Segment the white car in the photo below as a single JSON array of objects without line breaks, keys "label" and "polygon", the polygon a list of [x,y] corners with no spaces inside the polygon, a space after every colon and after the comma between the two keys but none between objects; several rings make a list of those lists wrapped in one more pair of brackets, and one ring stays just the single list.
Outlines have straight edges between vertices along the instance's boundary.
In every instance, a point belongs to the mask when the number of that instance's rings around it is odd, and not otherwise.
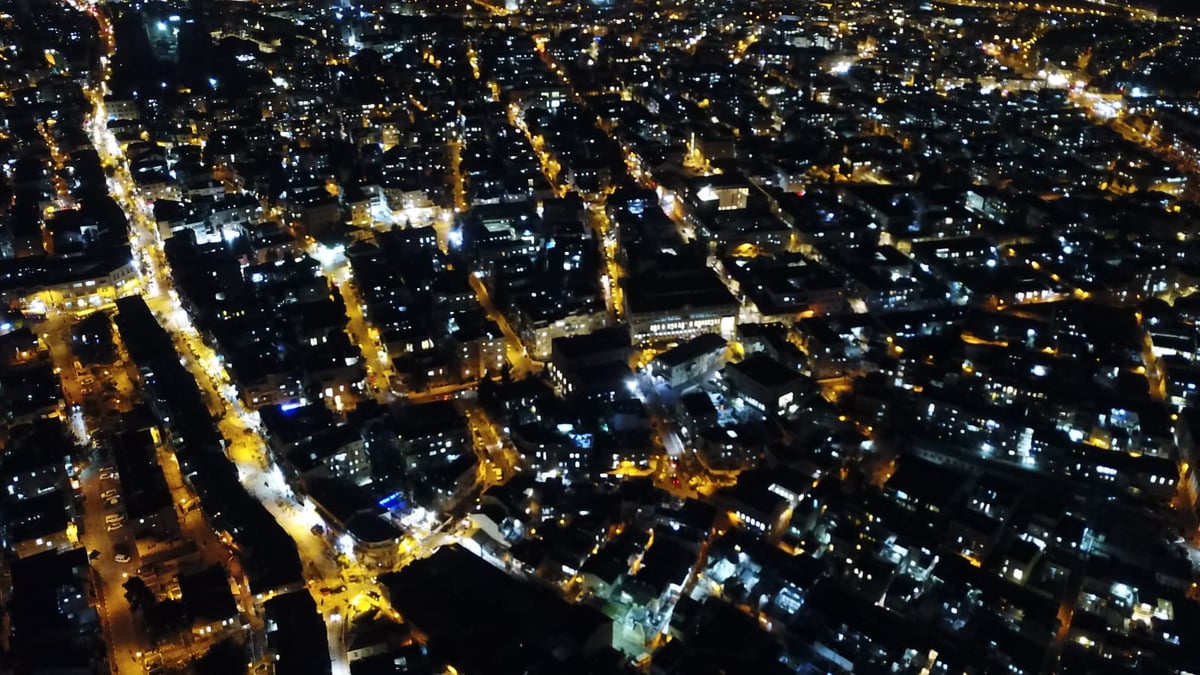
[{"label": "white car", "polygon": [[105,514],[105,521],[109,523],[120,522],[124,520],[123,516],[119,514]]},{"label": "white car", "polygon": [[114,488],[106,490],[101,493],[101,498],[106,500],[114,498],[118,496],[118,490]]},{"label": "white car", "polygon": [[123,553],[119,553],[114,556],[115,562],[124,564],[129,562],[133,559],[128,555]]},{"label": "white car", "polygon": [[123,523],[119,522],[111,522],[106,525],[106,530],[109,532],[117,531],[123,528]]}]

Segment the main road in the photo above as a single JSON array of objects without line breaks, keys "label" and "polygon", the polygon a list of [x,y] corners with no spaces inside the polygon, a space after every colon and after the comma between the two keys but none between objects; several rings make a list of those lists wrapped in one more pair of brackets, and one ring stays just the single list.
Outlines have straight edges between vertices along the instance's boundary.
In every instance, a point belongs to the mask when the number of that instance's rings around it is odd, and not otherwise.
[{"label": "main road", "polygon": [[[102,8],[76,0],[66,0],[70,6],[85,12],[96,20],[108,50],[101,62],[101,77],[86,90],[94,110],[87,131],[104,164],[115,168],[109,187],[130,221],[130,245],[144,282],[146,302],[178,344],[186,365],[210,398],[223,401],[223,416],[219,426],[230,445],[229,455],[249,492],[262,501],[296,542],[308,578],[313,586],[340,585],[344,573],[324,539],[312,533],[312,526],[323,523],[312,507],[294,507],[295,497],[278,468],[266,457],[265,443],[258,430],[257,415],[244,410],[217,356],[205,346],[185,312],[181,311],[156,227],[145,201],[130,175],[127,161],[107,127],[104,101],[115,45],[111,37],[111,26]],[[118,673],[141,673],[142,669],[135,659],[144,638],[129,616],[127,603],[122,606],[123,594],[105,593],[104,612]],[[348,673],[348,667],[337,602],[322,602],[330,632],[330,645],[335,674]],[[126,572],[117,577],[103,555],[97,564],[105,589],[118,584]]]},{"label": "main road", "polygon": [[[106,514],[113,512],[105,507],[105,500],[100,497],[103,492],[116,486],[114,481],[100,478],[98,467],[90,467],[81,473],[81,491],[84,497],[83,525],[80,529],[80,543],[90,552],[99,552],[92,562],[93,578],[98,609],[105,627],[105,637],[111,649],[109,666],[116,675],[141,675],[144,671],[139,659],[147,645],[145,632],[135,619],[122,587],[130,572],[137,569],[136,548],[124,528],[111,532],[107,531]],[[114,549],[118,543],[126,546],[134,558],[126,563],[116,563]]]},{"label": "main road", "polygon": [[[162,248],[162,242],[146,200],[131,177],[126,157],[108,127],[103,101],[115,46],[107,16],[97,5],[79,0],[62,0],[67,4],[95,18],[108,51],[100,58],[101,76],[85,90],[94,110],[87,129],[104,165],[115,167],[109,188],[130,221],[130,242],[133,256],[142,276],[146,302],[177,345],[184,362],[219,416],[219,428],[228,443],[227,453],[247,491],[261,502],[296,542],[308,585],[326,621],[334,674],[349,673],[344,626],[355,614],[375,609],[395,618],[386,601],[386,590],[376,582],[376,570],[358,564],[347,541],[331,542],[324,533],[330,530],[310,500],[298,498],[271,457],[256,412],[244,409],[238,393],[216,353],[204,342],[180,304]],[[142,672],[136,659],[143,637],[129,617],[128,606],[112,607],[124,599],[105,596],[106,622],[120,674]],[[455,538],[435,530],[404,539],[400,544],[400,565],[430,554],[437,547]],[[200,539],[197,543],[205,550],[212,544],[203,532],[195,532],[185,509],[183,518],[186,532]],[[381,355],[365,354],[377,375],[390,375]],[[97,564],[106,585],[116,580],[110,564]],[[362,345],[368,327],[358,322],[350,328]],[[348,269],[332,276],[344,286],[349,279]],[[164,464],[169,481],[179,474]],[[253,624],[259,625],[255,610],[248,607]],[[244,587],[239,593],[243,602],[249,597]],[[176,492],[177,498],[188,499],[187,493]]]}]

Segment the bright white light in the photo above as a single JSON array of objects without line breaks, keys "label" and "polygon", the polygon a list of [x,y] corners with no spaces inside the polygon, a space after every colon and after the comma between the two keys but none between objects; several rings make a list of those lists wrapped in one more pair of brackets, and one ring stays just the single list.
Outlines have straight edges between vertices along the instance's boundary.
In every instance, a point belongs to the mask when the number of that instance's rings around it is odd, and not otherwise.
[{"label": "bright white light", "polygon": [[344,254],[344,246],[340,245],[331,248],[324,245],[319,245],[315,247],[314,256],[324,267],[329,267],[333,266],[338,257]]},{"label": "bright white light", "polygon": [[348,534],[344,534],[339,538],[337,543],[339,551],[352,561],[355,560],[354,549],[354,541]]},{"label": "bright white light", "polygon": [[1123,106],[1121,101],[1116,101],[1098,100],[1093,109],[1096,114],[1106,119],[1116,117],[1120,112]]},{"label": "bright white light", "polygon": [[829,73],[836,75],[842,75],[847,74],[853,64],[851,61],[846,61],[844,60],[836,62],[830,66]]}]

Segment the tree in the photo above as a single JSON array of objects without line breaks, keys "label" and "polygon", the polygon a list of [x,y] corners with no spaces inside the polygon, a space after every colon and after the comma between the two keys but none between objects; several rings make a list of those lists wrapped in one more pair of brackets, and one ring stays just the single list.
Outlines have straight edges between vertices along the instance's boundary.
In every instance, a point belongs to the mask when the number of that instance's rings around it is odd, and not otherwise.
[{"label": "tree", "polygon": [[187,629],[192,625],[192,619],[181,602],[169,599],[147,607],[144,614],[145,621],[152,640],[156,642]]},{"label": "tree", "polygon": [[207,653],[193,664],[193,675],[225,675],[247,672],[248,655],[244,645],[231,638],[214,645]]},{"label": "tree", "polygon": [[154,594],[141,577],[137,576],[132,576],[121,585],[125,590],[125,598],[129,603],[131,610],[136,611],[144,610],[154,606],[156,602]]}]

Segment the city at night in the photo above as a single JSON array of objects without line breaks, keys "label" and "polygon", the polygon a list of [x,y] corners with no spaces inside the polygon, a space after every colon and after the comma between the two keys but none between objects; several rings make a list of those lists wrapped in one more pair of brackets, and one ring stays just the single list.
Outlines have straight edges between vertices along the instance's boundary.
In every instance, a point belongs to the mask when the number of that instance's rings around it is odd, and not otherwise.
[{"label": "city at night", "polygon": [[1200,674],[1200,3],[1174,0],[0,0],[0,675],[441,675]]}]

